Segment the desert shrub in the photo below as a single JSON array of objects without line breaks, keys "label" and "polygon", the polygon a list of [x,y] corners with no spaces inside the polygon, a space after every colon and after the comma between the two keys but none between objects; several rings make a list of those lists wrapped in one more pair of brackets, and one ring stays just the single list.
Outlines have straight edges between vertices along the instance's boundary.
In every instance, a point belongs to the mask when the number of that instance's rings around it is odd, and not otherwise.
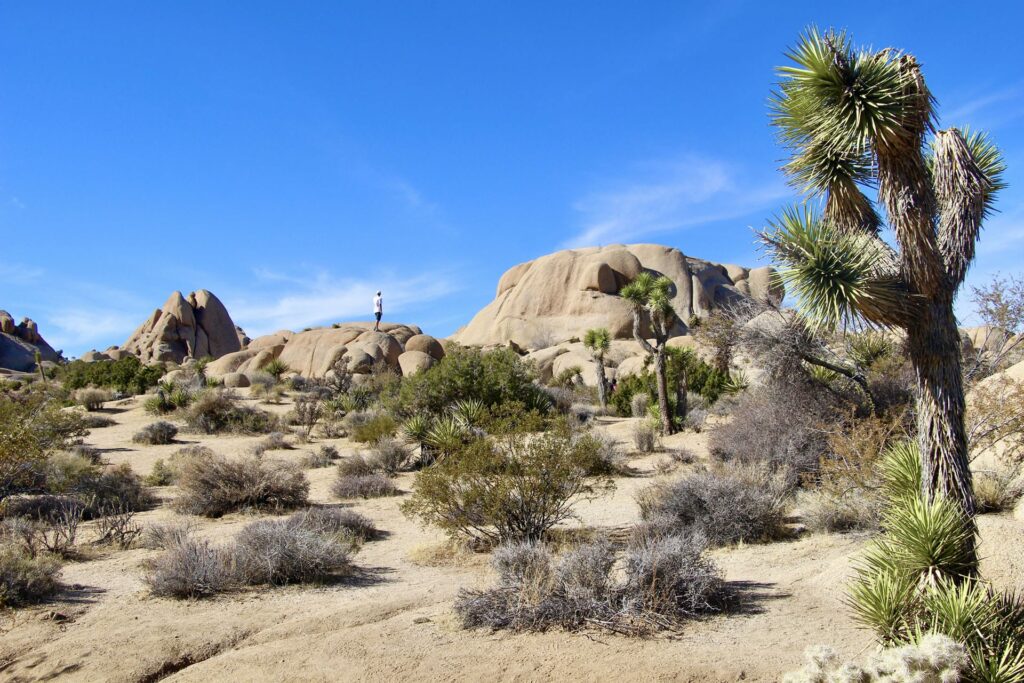
[{"label": "desert shrub", "polygon": [[587,476],[599,477],[630,474],[631,471],[625,458],[619,451],[614,440],[592,431],[584,431],[571,433],[572,448],[577,453],[577,457]]},{"label": "desert shrub", "polygon": [[97,537],[95,543],[101,545],[112,545],[124,550],[132,547],[139,536],[143,533],[143,528],[134,520],[135,512],[122,506],[113,506],[103,510],[96,522]]},{"label": "desert shrub", "polygon": [[250,382],[250,386],[254,389],[259,388],[265,392],[277,384],[277,380],[271,375],[264,371],[256,371],[248,375]]},{"label": "desert shrub", "polygon": [[173,443],[179,429],[174,425],[165,421],[160,421],[150,424],[135,433],[132,438],[132,442],[153,445],[163,445]]},{"label": "desert shrub", "polygon": [[99,472],[97,476],[86,478],[73,489],[80,499],[87,503],[86,515],[89,519],[102,515],[104,511],[116,508],[120,510],[134,512],[142,511],[152,507],[154,500],[152,495],[146,488],[142,480],[126,462],[113,467],[108,467]]},{"label": "desert shrub", "polygon": [[45,554],[32,555],[19,545],[5,540],[0,540],[0,608],[18,607],[43,601],[51,597],[58,592],[61,567],[60,560],[53,555]]},{"label": "desert shrub", "polygon": [[505,348],[487,351],[474,347],[451,347],[441,361],[429,369],[402,380],[397,399],[402,414],[408,416],[415,414],[441,414],[456,401],[469,399],[478,401],[489,407],[511,401],[522,402],[528,409],[537,408],[546,413],[546,398],[542,398],[541,390],[533,384],[534,376],[533,369],[512,350]]},{"label": "desert shrub", "polygon": [[972,390],[967,407],[966,423],[971,451],[974,456],[986,452],[994,454],[1000,462],[1009,465],[1024,463],[1024,382],[1003,378],[995,378],[981,384]]},{"label": "desert shrub", "polygon": [[339,471],[339,475],[332,486],[332,493],[341,500],[357,498],[372,498],[398,495],[400,491],[387,476],[379,473],[361,474],[342,474]]},{"label": "desert shrub", "polygon": [[49,521],[64,513],[69,508],[84,509],[85,504],[76,497],[68,495],[44,494],[40,495],[22,495],[9,497],[0,504],[0,519],[25,518],[33,520]]},{"label": "desert shrub", "polygon": [[390,437],[383,437],[376,441],[371,448],[371,459],[386,475],[393,476],[403,469],[408,466],[412,453],[400,442]]},{"label": "desert shrub", "polygon": [[143,407],[146,412],[153,415],[163,415],[171,412],[175,410],[175,406],[170,402],[168,393],[158,389],[156,393],[146,398],[143,402]]},{"label": "desert shrub", "polygon": [[843,414],[826,390],[815,387],[812,383],[796,376],[792,381],[773,381],[741,396],[730,420],[717,426],[710,432],[709,449],[714,457],[724,461],[751,462],[766,462],[778,467],[786,467],[799,474],[817,471],[820,459],[828,452],[827,436],[828,426],[836,426]]},{"label": "desert shrub", "polygon": [[932,681],[936,682],[959,681],[968,666],[969,660],[964,647],[945,635],[932,633],[923,635],[918,642],[900,647],[887,648],[873,655],[863,664],[842,661],[837,652],[831,648],[823,646],[809,648],[805,655],[806,662],[801,670],[786,674],[783,678],[783,683],[817,683],[834,682],[882,683],[898,681]]},{"label": "desert shrub", "polygon": [[194,532],[195,526],[190,522],[155,523],[144,529],[141,538],[141,545],[146,548],[153,549],[167,549],[190,538]]},{"label": "desert shrub", "polygon": [[[383,438],[391,438],[397,433],[398,425],[394,418],[385,412],[371,415],[367,420],[353,420],[349,422],[352,438],[356,441],[363,443],[374,443]],[[351,415],[359,415],[358,412]]]},{"label": "desert shrub", "polygon": [[579,500],[592,499],[613,487],[610,480],[587,480],[587,455],[574,444],[571,436],[557,431],[544,433],[530,439],[521,434],[512,434],[494,442],[484,439],[474,441],[454,456],[447,457],[417,475],[412,498],[401,506],[406,514],[438,527],[453,537],[498,543],[522,540],[539,541],[554,525],[575,517],[571,507]]},{"label": "desert shrub", "polygon": [[280,419],[270,413],[250,406],[237,404],[233,393],[225,389],[211,388],[201,393],[187,411],[185,419],[189,427],[208,434],[213,434],[225,431],[253,434],[280,431]]},{"label": "desert shrub", "polygon": [[342,459],[338,463],[338,476],[362,476],[382,473],[381,467],[372,457],[358,453]]},{"label": "desert shrub", "polygon": [[62,557],[71,557],[76,554],[77,535],[86,507],[74,498],[62,498],[37,516],[16,516],[5,519],[0,527],[0,541],[18,543],[32,558],[45,553]]},{"label": "desert shrub", "polygon": [[174,484],[177,478],[177,473],[176,469],[169,465],[162,459],[156,459],[150,473],[145,477],[144,481],[147,486],[152,486],[156,487],[163,486],[168,486]]},{"label": "desert shrub", "polygon": [[309,438],[314,428],[320,420],[324,411],[322,402],[318,397],[310,395],[302,395],[297,398],[292,412],[289,417],[290,424],[294,424],[300,426],[302,430],[302,434],[305,439]]},{"label": "desert shrub", "polygon": [[[714,404],[719,398],[733,389],[729,373],[717,370],[699,358],[691,350],[669,347],[666,368],[667,387],[670,398],[670,413],[675,414],[675,398],[681,379],[685,373],[687,390],[703,397],[709,405]],[[610,397],[610,402],[620,416],[634,415],[633,406],[634,395],[642,394],[648,396],[648,403],[657,405],[657,392],[655,375],[651,369],[645,367],[641,372],[621,379],[617,383],[616,388]]]},{"label": "desert shrub", "polygon": [[57,368],[57,377],[66,389],[74,390],[92,386],[114,389],[119,392],[135,394],[142,394],[157,384],[166,371],[162,365],[152,365],[144,366],[138,358],[129,355],[115,361],[98,361],[89,363],[79,360],[73,361]]},{"label": "desert shrub", "polygon": [[656,450],[658,443],[658,426],[651,420],[643,420],[632,427],[632,436],[634,445],[637,450],[642,453],[651,453]]},{"label": "desert shrub", "polygon": [[721,574],[713,562],[704,557],[704,546],[700,538],[669,537],[647,539],[642,544],[632,546],[626,551],[624,581],[616,582],[612,573],[615,557],[610,544],[601,541],[576,547],[556,559],[543,545],[522,542],[505,545],[494,551],[492,562],[498,576],[497,585],[488,590],[461,590],[455,606],[464,628],[483,627],[517,630],[545,630],[552,627],[572,629],[595,625],[620,633],[639,634],[671,626],[685,619],[720,608],[724,594]]},{"label": "desert shrub", "polygon": [[73,395],[75,402],[82,406],[88,411],[93,412],[101,409],[104,403],[111,400],[112,397],[109,391],[91,387],[75,390]]},{"label": "desert shrub", "polygon": [[275,450],[291,450],[295,447],[285,439],[285,435],[280,432],[272,432],[258,442],[250,448],[250,452],[254,455],[260,455],[268,451]]},{"label": "desert shrub", "polygon": [[549,383],[551,387],[563,389],[570,389],[583,382],[582,369],[578,366],[573,366],[562,369],[562,371],[552,377]]},{"label": "desert shrub", "polygon": [[973,476],[973,486],[975,495],[976,509],[978,513],[995,513],[1014,509],[1017,503],[1024,495],[1024,482],[1022,478],[1020,466],[1010,467],[1004,466],[994,469],[978,471]]},{"label": "desert shrub", "polygon": [[96,429],[108,427],[115,425],[116,421],[104,415],[87,415],[82,418],[82,425],[88,429]]},{"label": "desert shrub", "polygon": [[293,514],[288,518],[287,523],[292,526],[311,529],[324,534],[339,534],[346,533],[359,541],[367,541],[377,537],[380,533],[371,520],[353,510],[321,507],[314,507]]},{"label": "desert shrub", "polygon": [[101,464],[102,460],[101,452],[98,448],[84,444],[76,444],[69,449],[69,453],[76,457],[84,459],[95,465]]},{"label": "desert shrub", "polygon": [[841,532],[878,529],[880,510],[876,497],[864,495],[864,491],[852,490],[843,492],[824,489],[817,489],[805,493],[800,500],[801,517],[808,529],[817,532]]},{"label": "desert shrub", "polygon": [[328,467],[334,464],[340,457],[337,450],[333,446],[324,445],[316,451],[307,453],[304,459],[304,466],[308,468],[319,468]]},{"label": "desert shrub", "polygon": [[775,540],[785,535],[785,514],[792,490],[791,483],[786,476],[762,466],[732,466],[688,475],[674,482],[654,485],[640,492],[638,502],[643,519],[666,527],[666,531],[689,530],[703,534],[713,546],[722,546],[742,542],[755,542]]},{"label": "desert shrub", "polygon": [[231,586],[233,577],[229,565],[229,558],[224,551],[205,540],[197,540],[186,533],[178,537],[168,536],[164,552],[153,562],[145,579],[154,595],[181,598],[203,598],[222,592]]},{"label": "desert shrub", "polygon": [[47,460],[54,452],[68,449],[82,438],[87,432],[79,412],[63,410],[60,398],[43,391],[33,390],[22,394],[0,394],[0,502],[8,495],[20,492],[40,490],[44,483],[44,472]]},{"label": "desert shrub", "polygon": [[647,415],[651,400],[649,394],[640,392],[642,393],[635,393],[630,400],[630,415],[634,417],[643,417]]},{"label": "desert shrub", "polygon": [[426,453],[421,453],[421,464],[428,465],[438,458],[444,458],[461,450],[472,438],[472,434],[465,424],[452,415],[444,414],[433,420],[422,442],[429,448]]},{"label": "desert shrub", "polygon": [[255,585],[263,584],[280,585],[323,580],[329,576],[351,572],[351,558],[354,552],[353,539],[346,529],[331,530],[322,524],[310,526],[307,521],[319,522],[320,518],[301,516],[294,519],[257,521],[249,524],[238,534],[231,552],[236,579],[242,584]]},{"label": "desert shrub", "polygon": [[178,481],[182,493],[175,501],[175,507],[182,512],[210,517],[218,517],[233,511],[252,509],[277,511],[291,509],[305,504],[308,496],[309,484],[298,465],[285,462],[252,457],[231,460],[218,455],[205,458],[191,458],[183,461]]}]

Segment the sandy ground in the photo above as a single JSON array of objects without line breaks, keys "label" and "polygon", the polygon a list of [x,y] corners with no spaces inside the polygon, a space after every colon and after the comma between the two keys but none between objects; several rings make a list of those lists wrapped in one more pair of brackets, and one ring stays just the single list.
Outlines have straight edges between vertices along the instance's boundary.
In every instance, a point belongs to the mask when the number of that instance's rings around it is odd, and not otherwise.
[{"label": "sandy ground", "polygon": [[[483,586],[491,579],[486,555],[469,555],[443,561],[435,560],[444,537],[403,517],[399,497],[357,502],[351,507],[371,518],[387,537],[366,544],[356,559],[361,571],[356,579],[339,584],[251,590],[199,602],[150,597],[143,580],[145,561],[158,553],[147,549],[97,552],[87,560],[67,564],[63,577],[68,588],[56,602],[0,616],[0,679],[13,681],[60,680],[105,681],[570,680],[774,681],[800,664],[806,646],[827,642],[849,657],[873,648],[871,634],[857,628],[843,604],[843,583],[849,575],[850,559],[867,541],[864,535],[805,535],[794,541],[717,550],[712,554],[743,598],[740,610],[687,624],[678,632],[639,640],[602,632],[518,634],[460,629],[451,607],[459,588]],[[1024,524],[1005,515],[981,518],[985,573],[1003,587],[1024,590]],[[142,474],[182,445],[138,447],[130,435],[152,419],[134,404],[109,410],[117,425],[93,431],[87,442],[102,449],[110,463],[126,462]],[[638,476],[618,479],[615,492],[578,508],[584,526],[619,530],[639,518],[633,494],[657,479],[653,466],[664,454],[634,459]],[[232,515],[219,520],[194,519],[201,535],[226,540],[255,517]],[[205,444],[226,455],[242,453],[258,437],[209,437],[182,433],[179,441]],[[308,470],[314,503],[335,504],[328,492],[334,468]],[[704,434],[675,435],[665,446],[686,448],[706,458]],[[271,454],[278,457],[301,458],[305,450],[333,442],[345,455],[356,452],[356,444],[336,439]],[[632,421],[602,418],[601,429],[627,444]],[[145,524],[179,516],[163,505],[138,517]],[[407,491],[414,475],[402,475],[397,483]],[[174,489],[157,489],[166,501]]]}]

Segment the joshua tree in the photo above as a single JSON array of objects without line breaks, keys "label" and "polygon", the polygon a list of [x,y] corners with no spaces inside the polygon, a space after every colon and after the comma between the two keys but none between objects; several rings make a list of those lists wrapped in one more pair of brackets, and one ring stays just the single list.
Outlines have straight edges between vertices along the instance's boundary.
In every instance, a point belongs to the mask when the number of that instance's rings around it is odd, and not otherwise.
[{"label": "joshua tree", "polygon": [[46,379],[45,374],[42,363],[42,357],[41,353],[38,349],[34,351],[34,359],[40,378],[42,384],[46,386]]},{"label": "joshua tree", "polygon": [[[654,360],[659,407],[663,434],[670,434],[675,432],[668,400],[666,370],[666,345],[676,313],[671,304],[670,291],[673,285],[672,281],[665,276],[657,277],[648,272],[642,272],[621,290],[620,295],[631,303],[633,314],[633,331],[635,339]],[[685,403],[687,382],[685,370],[681,370],[677,395],[676,414],[685,417],[686,411]],[[644,336],[642,328],[642,318],[644,311],[649,315],[651,331],[655,342],[653,346]]]},{"label": "joshua tree", "polygon": [[600,404],[603,409],[607,408],[607,391],[608,387],[604,363],[604,356],[610,347],[610,334],[606,328],[596,328],[587,330],[584,339],[584,345],[590,352],[595,361],[597,368],[598,394]]},{"label": "joshua tree", "polygon": [[[792,156],[784,169],[795,185],[824,206],[820,212],[811,206],[786,210],[761,236],[782,266],[782,278],[797,296],[810,319],[822,327],[864,324],[903,329],[916,378],[917,433],[923,469],[922,491],[930,501],[936,494],[955,500],[970,517],[975,511],[965,432],[960,338],[953,310],[954,297],[970,265],[983,219],[990,213],[1005,167],[999,150],[983,135],[951,128],[936,131],[932,98],[915,57],[892,50],[854,49],[845,34],[810,29],[788,55],[794,63],[779,70],[782,81],[772,99],[773,120]],[[883,220],[863,188],[874,188],[898,244],[894,249],[879,237]]]}]

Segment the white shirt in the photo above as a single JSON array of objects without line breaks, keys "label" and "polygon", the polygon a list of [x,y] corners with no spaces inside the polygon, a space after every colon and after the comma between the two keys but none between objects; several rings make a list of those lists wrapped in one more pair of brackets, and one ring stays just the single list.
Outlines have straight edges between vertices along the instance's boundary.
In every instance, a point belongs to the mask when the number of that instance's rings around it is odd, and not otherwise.
[{"label": "white shirt", "polygon": [[374,305],[374,313],[382,313],[382,297],[379,295],[375,296],[373,301]]}]

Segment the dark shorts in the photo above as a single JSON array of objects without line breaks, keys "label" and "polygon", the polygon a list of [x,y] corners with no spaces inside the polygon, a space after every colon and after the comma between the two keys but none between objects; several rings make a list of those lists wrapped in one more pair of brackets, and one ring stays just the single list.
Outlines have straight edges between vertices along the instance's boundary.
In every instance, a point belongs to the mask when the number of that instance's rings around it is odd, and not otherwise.
[{"label": "dark shorts", "polygon": [[376,321],[380,321],[382,316],[382,312],[375,312],[375,317]]}]

